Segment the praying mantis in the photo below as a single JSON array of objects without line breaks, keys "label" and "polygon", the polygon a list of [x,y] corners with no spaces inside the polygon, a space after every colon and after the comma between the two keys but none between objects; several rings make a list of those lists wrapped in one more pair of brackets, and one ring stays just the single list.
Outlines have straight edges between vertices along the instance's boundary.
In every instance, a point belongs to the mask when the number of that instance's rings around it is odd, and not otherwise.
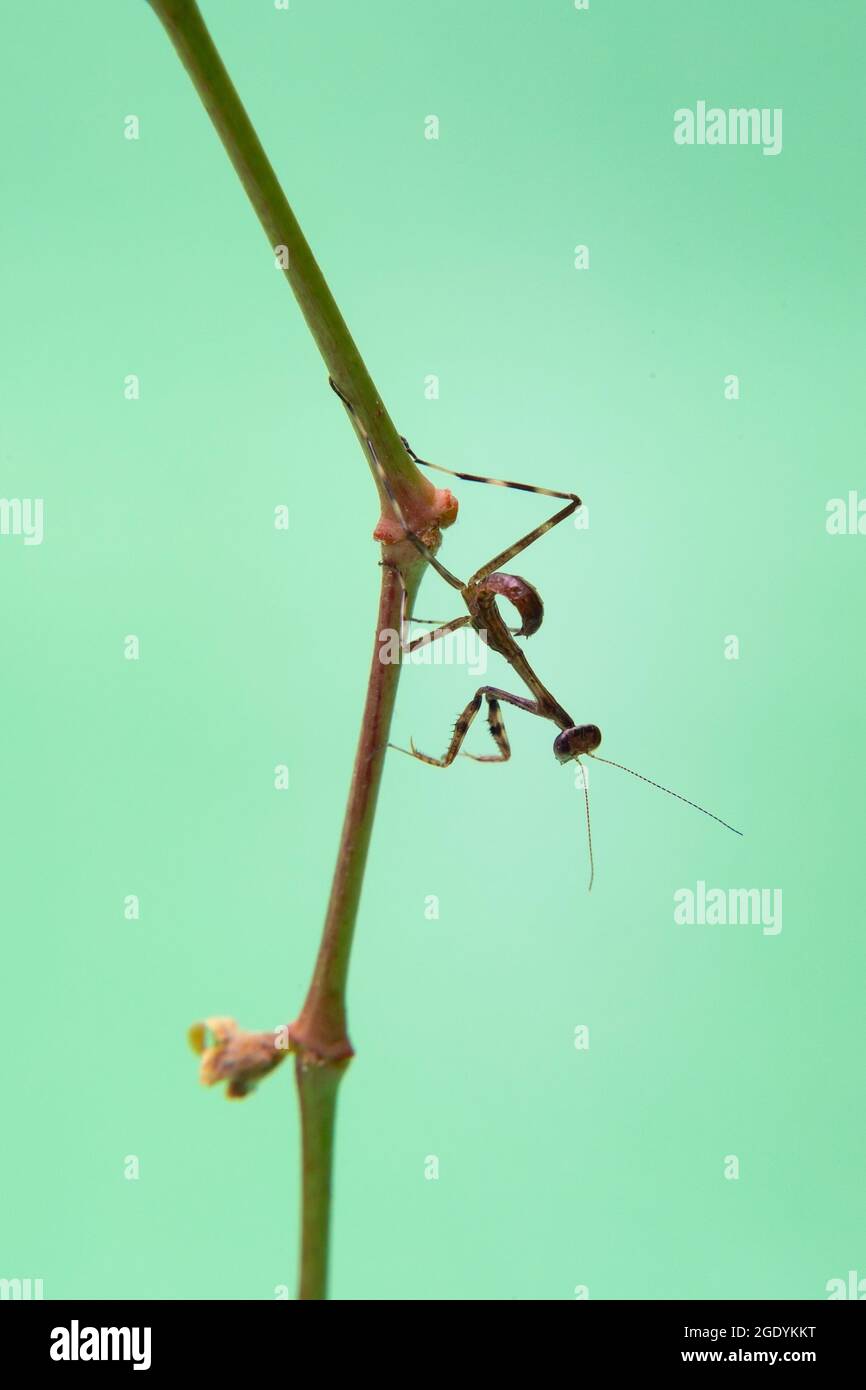
[{"label": "praying mantis", "polygon": [[[350,400],[331,378],[330,385],[349,413],[368,451],[376,474],[408,539],[446,583],[458,591],[468,611],[412,641],[405,642],[407,597],[404,586],[401,619],[401,642],[408,653],[469,625],[490,648],[504,658],[531,693],[531,699],[488,684],[479,687],[456,721],[449,744],[442,757],[433,757],[418,750],[411,739],[409,749],[388,745],[431,766],[446,768],[452,764],[482,704],[486,700],[488,728],[499,751],[492,755],[461,754],[481,763],[505,762],[512,756],[501,709],[503,703],[553,722],[559,729],[552,748],[559,763],[579,762],[583,755],[624,771],[696,809],[739,836],[743,833],[700,805],[624,765],[597,754],[603,735],[596,724],[578,724],[540,680],[514,638],[532,636],[541,625],[544,610],[541,596],[529,581],[500,569],[582,506],[579,495],[533,485],[456,471],[420,458],[402,435],[400,439],[413,462],[464,481],[507,488],[561,500],[567,505],[480,567],[465,583],[443,566],[431,549],[408,525],[373,444]],[[508,627],[498,610],[497,599],[506,598],[516,609],[522,624],[517,630]],[[595,877],[588,785],[583,777],[590,869],[589,890]]]}]

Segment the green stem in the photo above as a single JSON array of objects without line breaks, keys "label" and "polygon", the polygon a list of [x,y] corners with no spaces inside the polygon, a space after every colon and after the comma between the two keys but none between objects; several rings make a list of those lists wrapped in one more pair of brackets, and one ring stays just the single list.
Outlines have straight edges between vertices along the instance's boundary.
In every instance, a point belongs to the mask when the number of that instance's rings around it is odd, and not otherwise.
[{"label": "green stem", "polygon": [[[274,253],[288,262],[282,267],[331,376],[350,399],[401,502],[406,497],[414,528],[421,531],[424,521],[417,504],[431,508],[431,521],[438,519],[437,491],[409,458],[272,167],[205,24],[195,0],[150,0],[151,6],[163,24],[202,101],[257,214]],[[379,491],[385,511],[387,501]]]},{"label": "green stem", "polygon": [[326,1299],[333,1158],[337,1094],[343,1068],[337,1065],[318,1066],[306,1064],[301,1056],[296,1056],[295,1073],[301,1116],[302,1144],[302,1189],[300,1273],[298,1298],[303,1301]]},{"label": "green stem", "polygon": [[[375,469],[383,517],[376,534],[390,543],[383,547],[382,585],[370,679],[326,921],[314,973],[301,1014],[291,1028],[301,1117],[303,1164],[299,1298],[306,1300],[326,1298],[334,1130],[338,1086],[353,1051],[347,1030],[345,994],[350,953],[401,665],[379,661],[379,632],[399,630],[403,587],[412,604],[425,564],[414,547],[404,539]],[[457,508],[449,492],[435,489],[408,457],[204,23],[195,0],[149,0],[172,41],[228,153],[294,293],[330,375],[354,405],[356,434],[367,433],[409,525],[435,549],[439,542],[439,526],[452,522]]]}]

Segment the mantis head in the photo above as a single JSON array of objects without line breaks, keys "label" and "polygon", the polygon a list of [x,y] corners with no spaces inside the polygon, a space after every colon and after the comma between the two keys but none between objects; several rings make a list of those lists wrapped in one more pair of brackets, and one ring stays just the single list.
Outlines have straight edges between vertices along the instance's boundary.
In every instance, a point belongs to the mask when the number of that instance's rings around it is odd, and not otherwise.
[{"label": "mantis head", "polygon": [[600,745],[602,738],[600,729],[595,724],[586,724],[568,728],[558,734],[553,745],[555,756],[560,763],[564,764],[584,754],[590,754]]}]

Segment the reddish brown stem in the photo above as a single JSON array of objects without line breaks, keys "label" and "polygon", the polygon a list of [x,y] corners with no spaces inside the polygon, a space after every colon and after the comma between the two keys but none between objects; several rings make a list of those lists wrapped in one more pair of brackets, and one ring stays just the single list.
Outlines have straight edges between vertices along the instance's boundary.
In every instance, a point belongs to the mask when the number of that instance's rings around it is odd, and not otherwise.
[{"label": "reddish brown stem", "polygon": [[389,550],[383,565],[378,617],[366,699],[337,860],[323,933],[312,980],[301,1013],[289,1032],[296,1051],[296,1076],[301,1110],[303,1155],[302,1235],[299,1299],[323,1299],[326,1293],[333,1150],[337,1088],[353,1052],[348,1033],[345,995],[350,954],[400,671],[399,662],[382,663],[380,634],[400,630],[403,585],[412,601],[425,563],[406,542]]},{"label": "reddish brown stem", "polygon": [[381,662],[379,633],[399,631],[402,595],[401,574],[411,602],[424,564],[411,546],[391,547],[382,567],[382,581],[376,633],[365,706],[333,882],[315,970],[302,1011],[289,1031],[294,1044],[318,1061],[349,1059],[353,1054],[346,1023],[345,989],[354,929],[400,670],[399,662]]}]

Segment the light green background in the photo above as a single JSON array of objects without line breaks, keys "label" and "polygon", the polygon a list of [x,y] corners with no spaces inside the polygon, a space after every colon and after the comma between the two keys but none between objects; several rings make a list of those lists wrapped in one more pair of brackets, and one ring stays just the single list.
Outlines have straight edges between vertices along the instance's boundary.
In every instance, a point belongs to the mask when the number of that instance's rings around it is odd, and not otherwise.
[{"label": "light green background", "polygon": [[[863,466],[863,8],[855,2],[610,3],[368,0],[294,0],[287,14],[264,1],[208,0],[204,13],[390,409],[419,452],[446,464],[581,492],[591,528],[559,527],[516,565],[544,594],[547,618],[527,653],[567,708],[604,729],[603,750],[744,826],[743,841],[612,768],[591,771],[597,883],[589,896],[582,796],[551,755],[552,726],[511,714],[512,763],[438,772],[392,754],[387,766],[351,974],[351,1028],[358,1055],[343,1087],[339,1119],[332,1291],[336,1298],[568,1299],[584,1283],[593,1298],[824,1298],[827,1279],[866,1269],[863,1188],[863,537],[827,536],[825,502],[866,484]],[[267,1298],[295,1276],[299,1131],[288,1069],[239,1106],[199,1086],[183,1032],[194,1018],[224,1012],[261,1029],[291,1018],[300,1006],[319,936],[366,680],[378,580],[372,482],[300,316],[226,158],[160,26],[144,2],[4,7],[1,494],[46,499],[44,545],[1,536],[4,1121],[0,1276],[44,1278],[46,1297]],[[461,524],[446,537],[442,559],[464,574],[547,514],[543,499],[460,485]],[[674,146],[673,110],[698,101],[784,108],[784,152]],[[393,734],[435,753],[478,681],[456,666],[406,671]],[[784,928],[675,926],[672,893],[701,879],[713,886],[782,888]],[[452,617],[453,596],[431,576],[418,612]],[[123,920],[127,893],[141,895],[141,921]],[[288,535],[273,531],[276,504],[292,509]],[[140,662],[123,660],[125,634],[140,636]],[[122,396],[128,372],[141,375],[141,401]],[[573,269],[575,244],[590,245],[590,270]],[[290,766],[290,792],[272,789],[279,762]],[[726,374],[740,375],[741,400],[724,400]],[[122,138],[126,114],[141,119],[139,142]],[[424,399],[426,374],[440,375],[440,400]],[[423,139],[424,117],[437,114],[441,139]],[[740,660],[723,659],[726,635],[739,636]],[[576,1025],[589,1025],[590,1050],[573,1048]],[[722,1176],[727,1154],[740,1157],[739,1181]],[[140,1181],[122,1176],[128,1154],[140,1158]],[[494,655],[488,679],[515,684]]]}]

